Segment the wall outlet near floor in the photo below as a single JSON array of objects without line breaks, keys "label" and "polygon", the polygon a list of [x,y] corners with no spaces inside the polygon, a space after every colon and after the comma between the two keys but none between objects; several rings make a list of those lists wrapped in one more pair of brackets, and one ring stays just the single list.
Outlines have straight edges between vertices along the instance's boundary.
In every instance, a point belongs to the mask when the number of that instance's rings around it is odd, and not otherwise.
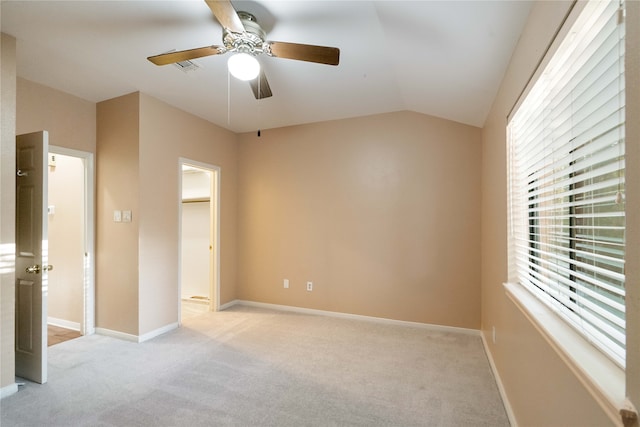
[{"label": "wall outlet near floor", "polygon": [[283,285],[285,289],[288,289],[289,287],[289,281],[288,279],[284,279],[283,281]]},{"label": "wall outlet near floor", "polygon": [[311,281],[307,281],[306,286],[307,291],[312,291],[313,289],[313,283]]}]

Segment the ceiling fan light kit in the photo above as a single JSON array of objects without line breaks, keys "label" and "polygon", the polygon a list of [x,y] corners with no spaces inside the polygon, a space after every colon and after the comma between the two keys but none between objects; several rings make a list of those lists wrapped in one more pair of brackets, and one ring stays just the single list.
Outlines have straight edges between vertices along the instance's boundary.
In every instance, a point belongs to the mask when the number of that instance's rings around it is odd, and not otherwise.
[{"label": "ceiling fan light kit", "polygon": [[229,0],[205,0],[212,12],[223,28],[223,46],[210,46],[151,56],[146,59],[157,65],[164,65],[212,55],[223,54],[227,52],[234,53],[227,62],[229,72],[235,77],[249,82],[257,100],[272,96],[268,82],[264,73],[261,68],[256,56],[263,54],[270,56],[338,66],[340,53],[339,48],[272,41],[266,41],[266,34],[259,25],[252,14],[245,12],[236,12]]},{"label": "ceiling fan light kit", "polygon": [[247,81],[255,79],[260,74],[260,65],[257,59],[251,54],[243,52],[239,52],[230,57],[227,62],[229,72],[236,78],[243,81]]}]

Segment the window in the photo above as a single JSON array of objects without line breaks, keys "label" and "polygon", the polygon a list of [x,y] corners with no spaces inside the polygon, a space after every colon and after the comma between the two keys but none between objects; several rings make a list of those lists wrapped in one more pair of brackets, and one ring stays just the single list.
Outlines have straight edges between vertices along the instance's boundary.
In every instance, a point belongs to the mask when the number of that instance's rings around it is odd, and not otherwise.
[{"label": "window", "polygon": [[594,345],[623,367],[625,362],[625,275],[624,268],[625,246],[624,159],[625,112],[624,85],[624,5],[617,1],[589,1],[542,72],[511,117],[508,126],[510,253],[510,281],[516,281],[533,293],[582,334]]}]

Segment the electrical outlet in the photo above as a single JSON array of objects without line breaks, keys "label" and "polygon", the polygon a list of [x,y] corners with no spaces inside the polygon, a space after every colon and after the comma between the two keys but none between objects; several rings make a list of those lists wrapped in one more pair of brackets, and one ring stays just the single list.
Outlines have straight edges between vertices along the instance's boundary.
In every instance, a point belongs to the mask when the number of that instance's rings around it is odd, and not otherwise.
[{"label": "electrical outlet", "polygon": [[307,287],[307,291],[312,291],[313,289],[313,283],[310,281],[308,281],[306,285]]},{"label": "electrical outlet", "polygon": [[288,279],[284,279],[283,284],[284,288],[287,289],[289,288],[289,281]]}]

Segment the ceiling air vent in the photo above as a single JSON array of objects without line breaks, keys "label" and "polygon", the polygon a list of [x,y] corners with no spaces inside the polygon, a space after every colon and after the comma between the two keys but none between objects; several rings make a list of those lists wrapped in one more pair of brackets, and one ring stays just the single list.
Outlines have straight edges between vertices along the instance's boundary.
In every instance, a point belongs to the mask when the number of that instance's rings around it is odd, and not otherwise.
[{"label": "ceiling air vent", "polygon": [[[173,63],[172,64],[176,67],[184,72],[194,71],[200,68],[202,68],[194,62],[190,60],[183,60],[185,61],[181,61]],[[163,54],[167,54],[171,53],[176,52],[176,48],[168,51],[163,53]]]},{"label": "ceiling air vent", "polygon": [[174,66],[185,72],[194,71],[200,68],[198,65],[190,60],[184,60],[186,61],[182,61],[174,63]]}]

